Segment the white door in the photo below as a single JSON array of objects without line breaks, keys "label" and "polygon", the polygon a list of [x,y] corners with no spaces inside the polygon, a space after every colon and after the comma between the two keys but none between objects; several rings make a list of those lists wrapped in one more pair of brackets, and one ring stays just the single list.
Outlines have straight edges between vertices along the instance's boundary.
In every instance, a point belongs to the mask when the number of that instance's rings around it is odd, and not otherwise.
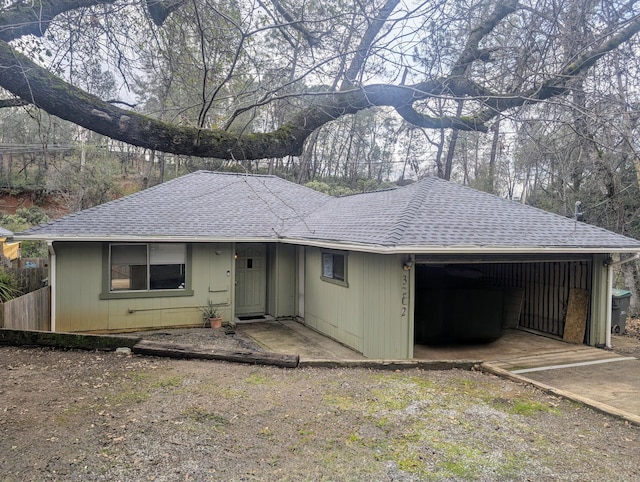
[{"label": "white door", "polygon": [[265,246],[260,244],[247,244],[243,245],[237,245],[236,272],[235,307],[236,316],[255,315],[260,315],[265,313],[266,309],[266,265]]}]

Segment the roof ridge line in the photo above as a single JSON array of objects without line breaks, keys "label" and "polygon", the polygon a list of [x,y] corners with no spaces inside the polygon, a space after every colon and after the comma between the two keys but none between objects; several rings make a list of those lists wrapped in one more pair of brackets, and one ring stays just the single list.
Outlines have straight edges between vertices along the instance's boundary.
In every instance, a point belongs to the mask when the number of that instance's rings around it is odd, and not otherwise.
[{"label": "roof ridge line", "polygon": [[405,209],[391,229],[386,241],[395,245],[401,240],[404,233],[409,226],[410,222],[415,218],[419,209],[424,203],[430,187],[426,181],[426,179],[412,185],[419,187],[417,193],[412,196]]},{"label": "roof ridge line", "polygon": [[204,169],[200,169],[193,172],[192,174],[209,174],[230,176],[239,177],[272,178],[276,178],[281,179],[287,181],[287,180],[273,174],[260,174],[244,172],[238,172],[216,171]]}]

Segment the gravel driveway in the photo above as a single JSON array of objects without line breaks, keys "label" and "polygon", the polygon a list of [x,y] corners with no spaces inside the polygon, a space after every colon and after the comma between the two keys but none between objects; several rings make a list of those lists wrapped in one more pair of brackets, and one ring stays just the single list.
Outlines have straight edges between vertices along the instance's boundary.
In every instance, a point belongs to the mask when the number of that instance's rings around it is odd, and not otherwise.
[{"label": "gravel driveway", "polygon": [[[483,480],[639,480],[640,429],[589,409],[500,378],[472,371],[381,371],[361,369],[284,369],[218,362],[175,360],[102,352],[67,351],[36,348],[0,347],[0,472],[4,481],[46,480],[75,481],[169,481],[334,480],[338,481]],[[220,343],[232,335],[218,334]]]}]

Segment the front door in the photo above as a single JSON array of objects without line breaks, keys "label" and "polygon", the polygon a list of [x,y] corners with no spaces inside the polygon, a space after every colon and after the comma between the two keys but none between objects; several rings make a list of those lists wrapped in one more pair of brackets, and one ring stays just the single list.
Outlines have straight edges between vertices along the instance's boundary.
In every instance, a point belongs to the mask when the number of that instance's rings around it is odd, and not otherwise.
[{"label": "front door", "polygon": [[265,314],[266,308],[266,263],[265,246],[261,244],[245,244],[237,246],[235,304],[235,310],[236,316],[257,315]]}]

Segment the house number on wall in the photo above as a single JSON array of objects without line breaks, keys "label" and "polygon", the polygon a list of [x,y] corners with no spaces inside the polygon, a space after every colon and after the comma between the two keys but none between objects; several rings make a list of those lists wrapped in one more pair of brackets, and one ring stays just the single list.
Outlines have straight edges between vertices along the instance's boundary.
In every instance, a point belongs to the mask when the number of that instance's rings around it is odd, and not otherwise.
[{"label": "house number on wall", "polygon": [[408,293],[408,274],[405,272],[403,272],[402,277],[402,286],[401,290],[402,298],[401,300],[402,308],[401,316],[407,316]]}]

